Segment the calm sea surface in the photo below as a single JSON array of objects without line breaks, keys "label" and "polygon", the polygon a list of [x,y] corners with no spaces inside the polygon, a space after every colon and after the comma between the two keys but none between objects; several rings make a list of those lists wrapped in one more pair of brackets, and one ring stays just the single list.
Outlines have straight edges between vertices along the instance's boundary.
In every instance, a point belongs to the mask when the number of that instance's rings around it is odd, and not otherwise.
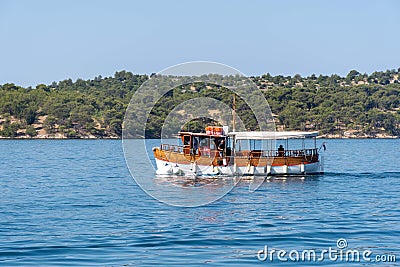
[{"label": "calm sea surface", "polygon": [[[121,141],[103,140],[84,141],[80,140],[55,141],[49,140],[0,140],[0,266],[141,266],[172,265],[191,266],[205,264],[213,266],[286,265],[344,265],[343,261],[329,259],[326,254],[323,261],[310,261],[292,262],[286,253],[287,262],[280,261],[275,253],[273,260],[259,261],[256,254],[267,246],[268,254],[273,250],[297,251],[338,249],[337,239],[345,239],[347,246],[343,250],[371,251],[370,259],[375,260],[375,256],[396,256],[396,262],[373,263],[375,267],[400,265],[400,139],[394,140],[327,140],[327,150],[324,154],[326,174],[321,176],[268,179],[254,192],[249,191],[249,181],[242,181],[221,199],[205,206],[194,208],[174,207],[158,201],[144,193],[131,177],[125,162]],[[200,197],[192,192],[195,182],[175,185],[175,198]],[[160,183],[159,179],[155,179],[153,170],[136,170],[137,177],[146,178],[149,183]],[[350,262],[345,265],[358,266],[368,264],[362,258],[360,262]]]}]

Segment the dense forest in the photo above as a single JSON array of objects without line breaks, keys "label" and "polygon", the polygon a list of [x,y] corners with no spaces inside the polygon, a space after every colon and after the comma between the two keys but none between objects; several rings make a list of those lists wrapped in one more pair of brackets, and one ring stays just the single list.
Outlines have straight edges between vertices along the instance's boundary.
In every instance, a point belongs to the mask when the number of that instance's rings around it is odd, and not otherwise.
[{"label": "dense forest", "polygon": [[[273,76],[267,74],[250,78],[263,92],[274,115],[276,125],[279,130],[319,130],[321,134],[330,137],[400,137],[400,69],[375,72],[369,75],[360,73],[355,70],[350,71],[346,77],[317,75],[304,77],[300,75],[290,76]],[[126,71],[115,72],[114,77],[96,77],[90,80],[77,79],[75,82],[69,79],[47,85],[42,84],[26,88],[10,83],[0,85],[0,136],[6,138],[120,138],[122,133],[122,124],[127,106],[135,91],[151,77],[144,75],[136,75]],[[228,105],[232,106],[232,93],[218,86],[199,84],[179,86],[166,95],[163,100],[155,106],[148,121],[146,135],[150,137],[158,137],[160,133],[160,126],[172,108],[189,99],[204,96],[222,101]],[[255,124],[246,104],[239,100],[237,104],[238,114],[250,129]]]}]

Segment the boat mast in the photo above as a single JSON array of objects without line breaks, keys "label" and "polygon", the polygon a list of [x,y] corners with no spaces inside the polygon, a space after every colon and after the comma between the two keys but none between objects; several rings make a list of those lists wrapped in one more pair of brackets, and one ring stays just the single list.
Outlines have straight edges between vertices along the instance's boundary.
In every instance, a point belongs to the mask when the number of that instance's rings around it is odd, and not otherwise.
[{"label": "boat mast", "polygon": [[236,120],[235,122],[236,112],[236,96],[234,93],[233,97],[232,116],[233,116],[232,121],[232,132],[235,132],[235,128],[236,124],[235,126]]},{"label": "boat mast", "polygon": [[[236,112],[236,96],[234,92],[233,97],[232,114],[232,132],[235,132],[236,120],[235,122]],[[236,154],[236,142],[235,135],[233,135],[232,138],[232,144],[231,142],[232,150],[233,160],[235,160]]]}]

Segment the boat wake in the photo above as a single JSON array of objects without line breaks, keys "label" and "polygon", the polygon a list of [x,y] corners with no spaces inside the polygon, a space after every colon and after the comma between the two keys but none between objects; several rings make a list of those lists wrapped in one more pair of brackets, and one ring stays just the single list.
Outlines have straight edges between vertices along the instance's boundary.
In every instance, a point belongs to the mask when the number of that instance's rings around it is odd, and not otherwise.
[{"label": "boat wake", "polygon": [[387,172],[363,172],[359,173],[351,172],[326,172],[324,173],[328,180],[329,178],[330,177],[341,177],[350,178],[348,177],[359,179],[364,177],[379,178],[398,177],[400,177],[400,172],[392,171],[394,172],[391,171]]}]

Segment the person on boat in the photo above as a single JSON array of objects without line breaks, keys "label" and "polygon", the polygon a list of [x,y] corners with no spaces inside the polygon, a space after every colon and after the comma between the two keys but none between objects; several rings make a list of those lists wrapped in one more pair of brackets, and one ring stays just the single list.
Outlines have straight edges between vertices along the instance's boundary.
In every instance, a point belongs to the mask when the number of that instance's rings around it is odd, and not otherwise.
[{"label": "person on boat", "polygon": [[224,156],[225,147],[225,143],[224,139],[222,139],[219,144],[217,148],[219,152],[221,158],[222,157]]},{"label": "person on boat", "polygon": [[285,151],[283,146],[281,144],[278,149],[278,155],[279,157],[283,157],[285,155]]},{"label": "person on boat", "polygon": [[193,140],[193,145],[192,152],[193,150],[193,155],[196,155],[197,154],[198,146],[198,141],[197,137],[194,137]]}]

